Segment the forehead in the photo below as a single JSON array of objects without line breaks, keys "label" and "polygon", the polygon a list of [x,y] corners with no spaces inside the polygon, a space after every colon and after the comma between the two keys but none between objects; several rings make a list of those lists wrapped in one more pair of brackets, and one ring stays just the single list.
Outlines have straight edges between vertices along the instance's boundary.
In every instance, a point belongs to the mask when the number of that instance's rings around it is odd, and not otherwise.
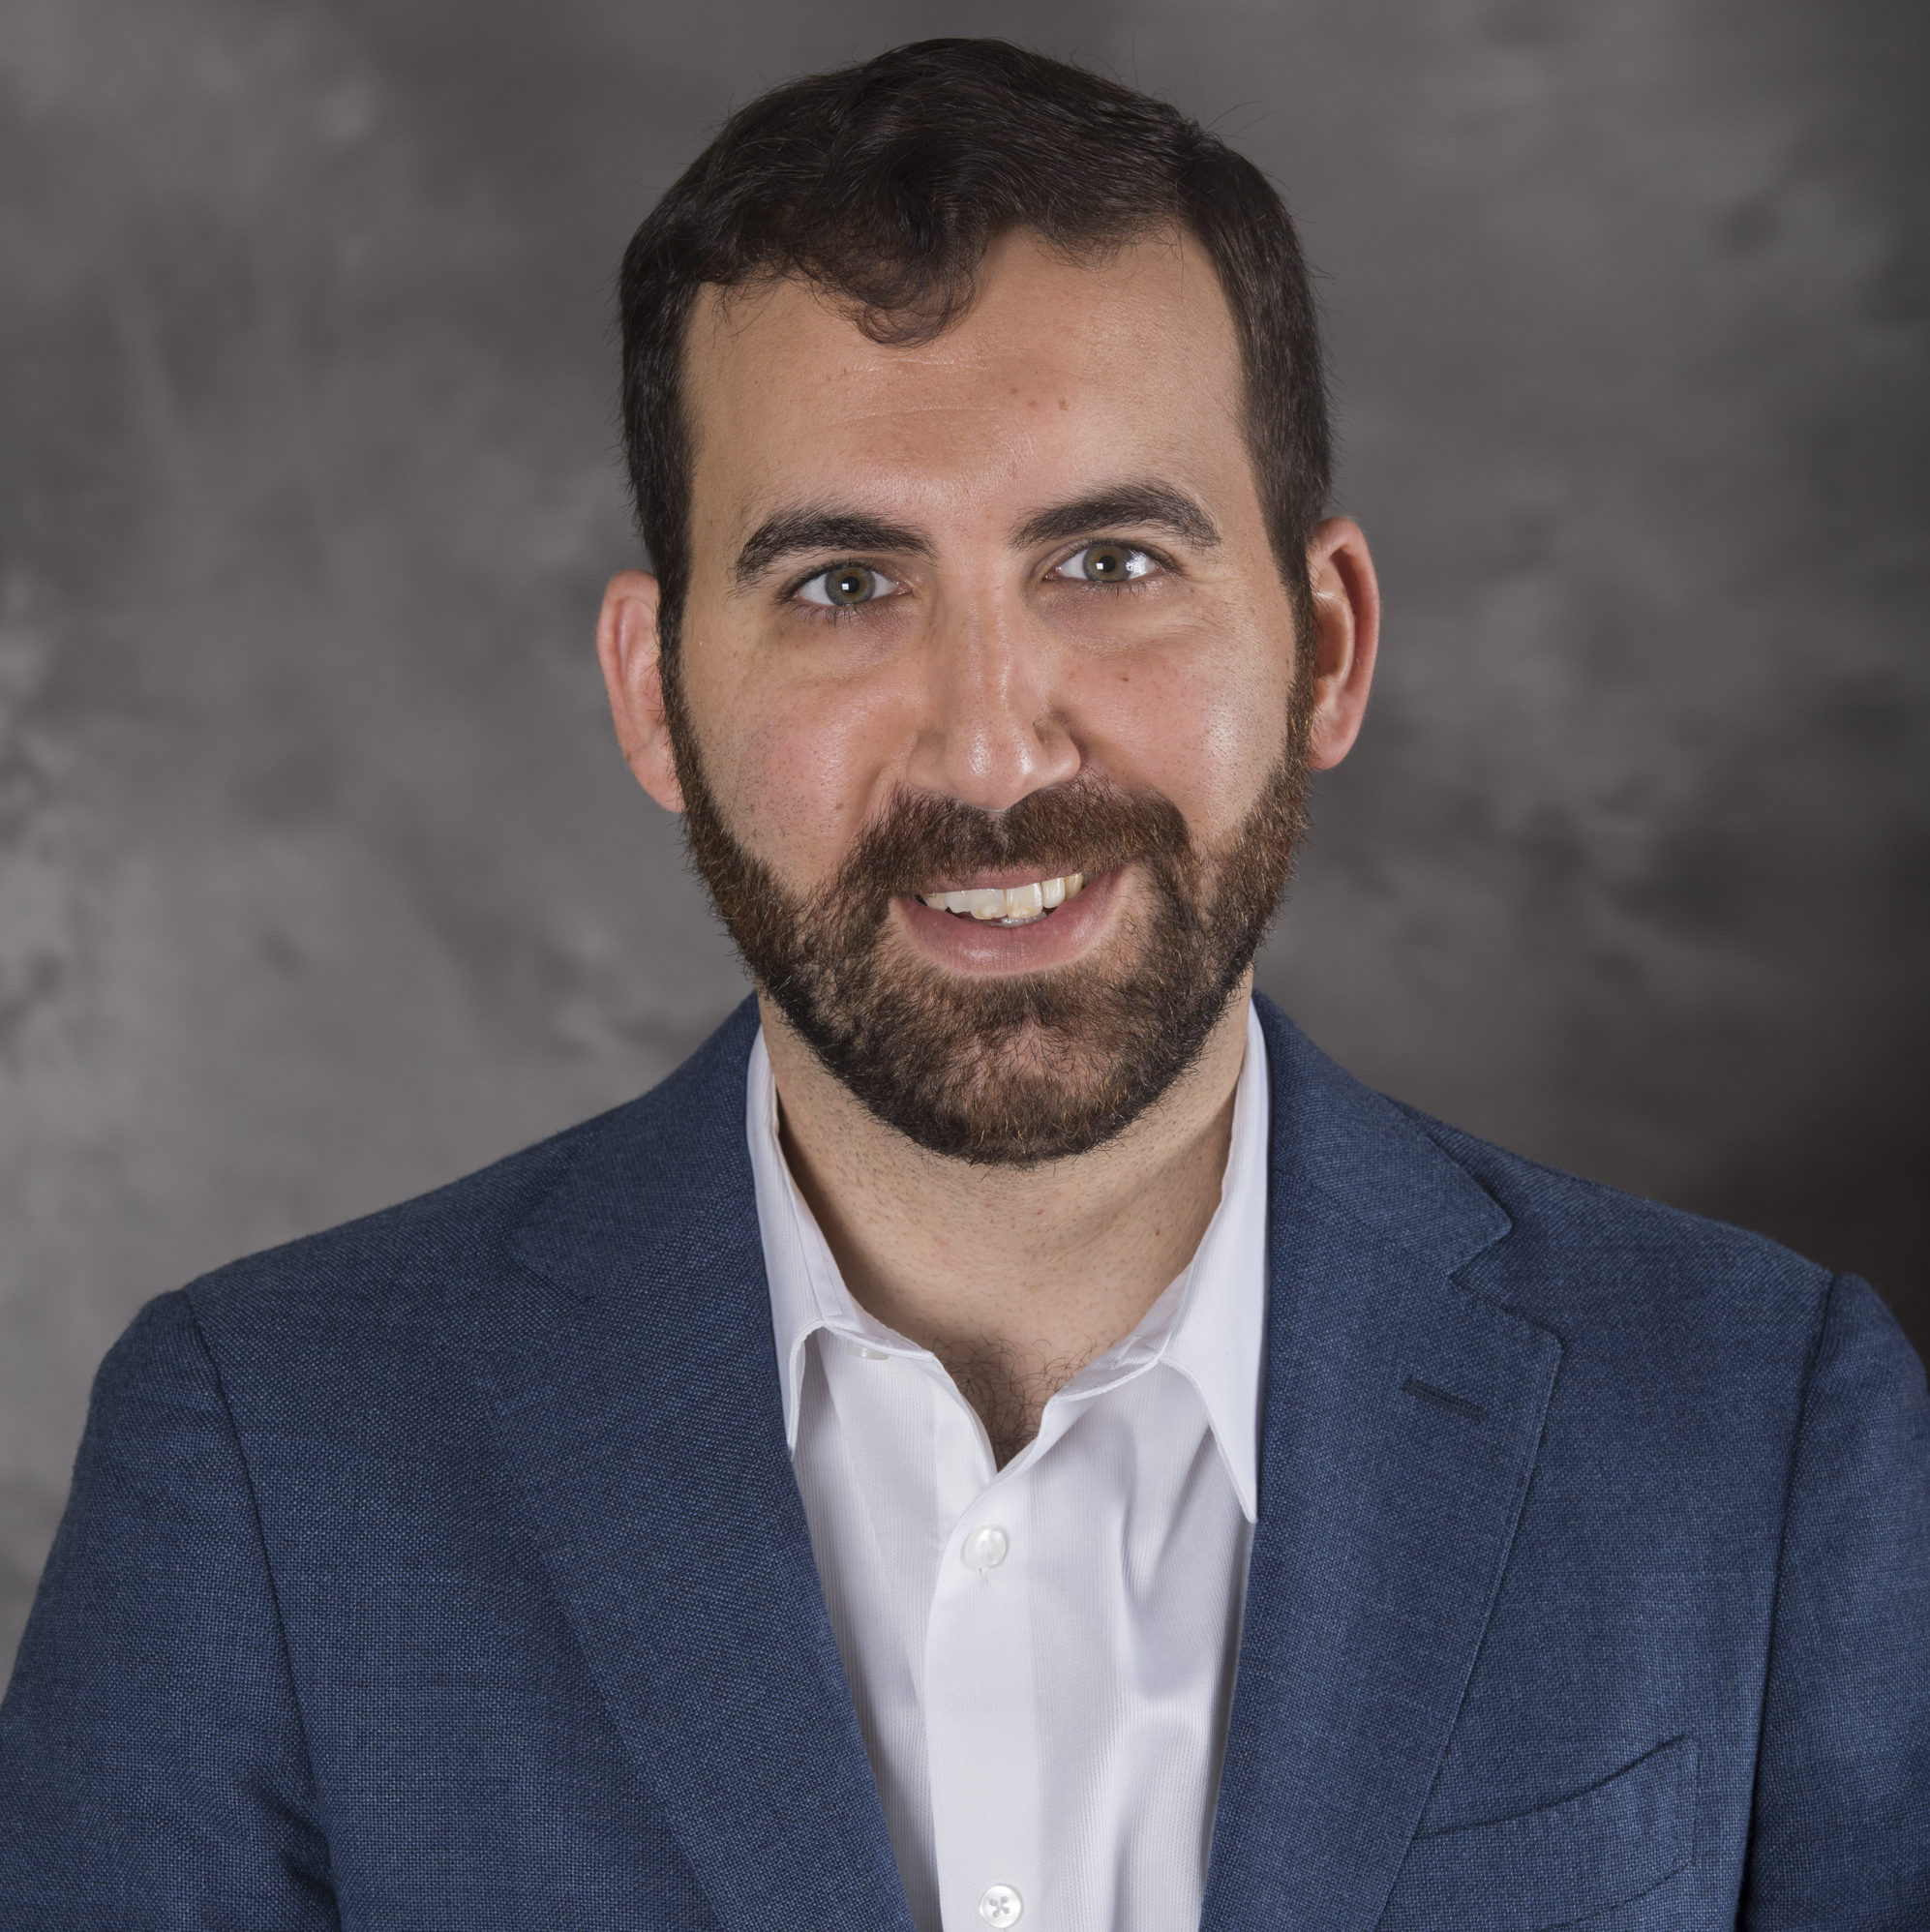
[{"label": "forehead", "polygon": [[859,494],[901,509],[1010,504],[1013,488],[1035,485],[1045,493],[1124,474],[1159,473],[1210,495],[1225,487],[1228,466],[1244,476],[1243,380],[1235,328],[1215,270],[1196,241],[1157,234],[1095,258],[1070,260],[1025,232],[1005,237],[987,253],[971,308],[937,339],[905,347],[872,343],[834,298],[794,277],[729,294],[708,287],[694,312],[686,348],[686,391],[694,439],[693,508],[698,534],[729,535],[774,500]]}]

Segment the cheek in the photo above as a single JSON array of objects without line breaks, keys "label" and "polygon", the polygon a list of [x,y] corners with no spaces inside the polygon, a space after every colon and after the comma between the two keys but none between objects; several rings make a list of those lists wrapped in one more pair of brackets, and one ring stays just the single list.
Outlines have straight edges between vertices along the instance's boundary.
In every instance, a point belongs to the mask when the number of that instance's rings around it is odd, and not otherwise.
[{"label": "cheek", "polygon": [[1212,840],[1241,822],[1278,759],[1286,737],[1291,655],[1256,627],[1215,627],[1165,639],[1157,649],[1085,667],[1070,688],[1067,720],[1091,759],[1128,786],[1150,786],[1171,799],[1200,834]]},{"label": "cheek", "polygon": [[859,830],[890,794],[913,735],[901,696],[889,686],[861,679],[800,685],[781,679],[754,651],[735,656],[716,654],[685,684],[709,779],[734,833],[794,885],[829,876],[846,854]]}]

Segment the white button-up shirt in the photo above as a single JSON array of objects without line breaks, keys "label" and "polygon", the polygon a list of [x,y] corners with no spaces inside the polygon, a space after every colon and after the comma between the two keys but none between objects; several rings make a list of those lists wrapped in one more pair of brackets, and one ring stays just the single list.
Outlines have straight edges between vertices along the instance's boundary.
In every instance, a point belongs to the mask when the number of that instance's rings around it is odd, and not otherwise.
[{"label": "white button-up shirt", "polygon": [[1251,1009],[1221,1199],[1191,1262],[1126,1339],[1092,1361],[1046,1403],[1038,1436],[1001,1471],[981,1424],[936,1357],[870,1317],[853,1299],[781,1154],[775,1085],[761,1035],[750,1061],[746,1121],[790,1443],[823,1586],[900,1872],[920,1932],[965,1932],[1022,1923],[1026,1932],[1177,1932],[1197,1923],[1231,1692],[1256,1494],[1256,1437],[1265,1305],[1268,1081],[1263,1040]]}]

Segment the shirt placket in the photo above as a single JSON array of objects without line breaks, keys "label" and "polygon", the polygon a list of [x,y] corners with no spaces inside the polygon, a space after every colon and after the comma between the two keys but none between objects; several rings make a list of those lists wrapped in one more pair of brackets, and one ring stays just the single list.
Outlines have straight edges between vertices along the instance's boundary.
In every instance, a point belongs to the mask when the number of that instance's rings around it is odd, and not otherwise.
[{"label": "shirt placket", "polygon": [[994,1475],[982,1432],[955,1396],[944,1404],[937,1439],[940,1508],[950,1519],[926,1632],[923,1685],[938,1887],[945,1932],[964,1932],[1040,1922],[1025,1907],[1040,1893],[1042,1869],[1040,1714],[1032,1622],[1032,1594],[1041,1555],[1031,1533],[1036,1462]]}]

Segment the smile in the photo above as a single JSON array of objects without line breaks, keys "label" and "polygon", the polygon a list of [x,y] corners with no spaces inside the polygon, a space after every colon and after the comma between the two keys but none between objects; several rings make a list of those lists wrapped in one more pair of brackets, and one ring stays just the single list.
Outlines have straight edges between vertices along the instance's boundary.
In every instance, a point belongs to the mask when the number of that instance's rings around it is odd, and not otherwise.
[{"label": "smile", "polygon": [[1006,888],[989,887],[918,894],[925,905],[981,922],[997,922],[1007,926],[1028,925],[1043,918],[1066,901],[1079,894],[1085,884],[1085,875],[1079,871],[1058,877]]}]

